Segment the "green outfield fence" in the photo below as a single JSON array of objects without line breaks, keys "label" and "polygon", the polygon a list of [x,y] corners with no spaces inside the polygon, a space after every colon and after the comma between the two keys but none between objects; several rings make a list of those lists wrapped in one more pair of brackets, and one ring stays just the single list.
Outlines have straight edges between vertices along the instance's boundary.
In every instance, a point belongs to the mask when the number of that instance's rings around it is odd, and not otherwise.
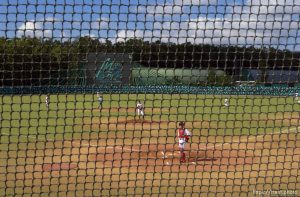
[{"label": "green outfield fence", "polygon": [[255,87],[256,86],[232,87],[231,86],[227,87],[201,86],[200,87],[188,86],[96,86],[86,87],[70,86],[50,87],[52,86],[40,87],[30,86],[32,87],[0,87],[0,94],[41,94],[70,93],[93,93],[97,92],[106,93],[140,93],[163,94],[192,94],[215,95],[258,95],[281,96],[293,96],[297,93],[300,93],[300,87],[265,87],[261,86]]}]

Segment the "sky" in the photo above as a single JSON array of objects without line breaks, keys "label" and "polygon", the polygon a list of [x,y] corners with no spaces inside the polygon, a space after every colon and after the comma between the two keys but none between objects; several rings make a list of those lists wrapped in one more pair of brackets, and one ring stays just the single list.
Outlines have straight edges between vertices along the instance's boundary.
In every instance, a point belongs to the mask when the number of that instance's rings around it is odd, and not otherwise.
[{"label": "sky", "polygon": [[162,42],[208,44],[221,45],[230,45],[264,47],[272,47],[283,50],[300,51],[300,0],[0,0],[0,37],[9,38],[27,36],[45,38],[52,38],[63,41],[81,36],[89,36],[102,41],[109,39],[114,43],[125,41],[132,38],[138,38],[147,41],[161,40]]}]

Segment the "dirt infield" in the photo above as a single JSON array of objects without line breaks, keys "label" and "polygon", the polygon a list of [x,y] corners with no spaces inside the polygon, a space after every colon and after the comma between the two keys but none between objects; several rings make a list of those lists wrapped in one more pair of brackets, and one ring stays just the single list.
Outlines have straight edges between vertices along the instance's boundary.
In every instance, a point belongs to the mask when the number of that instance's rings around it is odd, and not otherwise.
[{"label": "dirt infield", "polygon": [[[265,164],[283,164],[288,163],[293,166],[299,164],[300,160],[300,137],[295,133],[287,133],[283,134],[279,134],[259,136],[251,136],[240,141],[234,141],[222,144],[218,143],[203,144],[193,143],[187,145],[186,150],[188,159],[186,163],[180,163],[179,160],[180,155],[178,149],[177,144],[151,144],[127,146],[128,145],[118,146],[103,146],[95,141],[75,141],[47,142],[52,145],[48,151],[54,152],[50,156],[45,156],[44,161],[52,161],[43,164],[43,171],[78,169],[85,169],[90,165],[96,165],[99,169],[112,168],[126,168],[131,172],[188,172],[211,171],[238,171],[246,166]],[[57,159],[53,160],[53,154]],[[265,170],[269,170],[266,165]]]},{"label": "dirt infield", "polygon": [[[81,140],[73,140],[37,141],[18,144],[18,148],[3,154],[1,158],[7,157],[6,163],[0,166],[0,171],[5,170],[6,193],[14,193],[9,188],[16,188],[21,185],[22,190],[27,189],[29,193],[48,193],[50,188],[52,192],[78,192],[83,191],[82,196],[119,195],[136,194],[137,190],[144,192],[149,188],[149,193],[161,191],[168,193],[185,193],[187,188],[196,193],[209,191],[221,193],[225,190],[231,194],[238,194],[243,190],[251,193],[253,189],[285,189],[296,190],[300,188],[300,136],[296,128],[280,133],[260,135],[238,136],[205,136],[206,141],[198,139],[194,136],[186,147],[187,163],[179,163],[179,155],[177,142],[165,142],[163,137],[154,137],[157,141],[153,143],[150,136],[148,141],[143,141],[136,137],[131,137],[133,145],[125,144],[125,137],[114,136],[114,138]],[[146,121],[146,124],[160,128],[171,125],[175,127],[176,123],[154,122]],[[137,127],[141,122],[132,121],[128,124]]]},{"label": "dirt infield", "polygon": [[253,155],[253,151],[233,150],[186,150],[188,159],[186,163],[180,163],[179,160],[180,155],[178,151],[174,151],[170,146],[164,147],[163,146],[157,147],[157,145],[143,145],[135,148],[129,147],[112,147],[100,148],[95,152],[90,150],[90,148],[80,148],[81,155],[74,154],[70,154],[70,158],[78,157],[80,161],[84,161],[87,163],[81,166],[82,162],[72,163],[68,163],[64,162],[60,163],[44,164],[43,170],[47,171],[56,170],[65,170],[77,168],[81,169],[85,169],[85,166],[91,163],[95,163],[100,168],[127,168],[131,172],[184,172],[207,171],[234,170],[236,168],[241,167],[246,164],[252,164],[259,161],[259,158]]}]

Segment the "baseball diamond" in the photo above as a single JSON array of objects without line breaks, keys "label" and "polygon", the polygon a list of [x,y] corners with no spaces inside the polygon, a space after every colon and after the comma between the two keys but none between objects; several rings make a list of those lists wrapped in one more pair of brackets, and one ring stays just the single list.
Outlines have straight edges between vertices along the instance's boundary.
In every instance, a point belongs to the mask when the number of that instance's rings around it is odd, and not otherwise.
[{"label": "baseball diamond", "polygon": [[[1,161],[10,158],[0,169],[0,173],[4,173],[6,168],[7,193],[14,192],[9,188],[18,188],[16,180],[23,179],[25,188],[32,188],[33,192],[46,193],[51,178],[53,184],[57,183],[57,187],[52,187],[52,191],[60,192],[59,182],[63,181],[69,187],[68,192],[72,193],[78,190],[95,185],[99,186],[101,190],[85,190],[82,194],[104,195],[119,194],[123,191],[123,186],[130,192],[137,190],[145,191],[156,188],[152,191],[167,193],[171,190],[176,189],[180,192],[188,191],[199,192],[206,191],[221,192],[222,186],[212,187],[214,183],[210,181],[210,175],[223,182],[231,193],[242,192],[236,188],[236,183],[225,181],[235,179],[247,181],[239,183],[241,188],[247,185],[252,190],[257,185],[269,185],[273,187],[283,187],[281,181],[286,181],[299,172],[300,144],[298,130],[299,112],[289,111],[300,107],[293,102],[293,98],[235,96],[231,97],[231,105],[227,108],[223,108],[223,98],[218,96],[186,95],[146,95],[142,94],[136,95],[103,94],[104,100],[102,110],[98,109],[98,100],[90,98],[96,95],[70,94],[66,95],[50,95],[49,109],[44,103],[43,95],[19,96],[2,96],[0,101],[2,106],[1,149],[10,151],[1,153]],[[185,146],[186,163],[180,163],[180,154],[177,143],[176,132],[179,120],[185,120],[185,127],[191,129],[193,133],[189,142]],[[144,120],[135,119],[135,106],[138,99],[145,100],[147,112]],[[256,177],[251,173],[264,171],[268,181]],[[13,149],[12,142],[17,142],[18,146]],[[284,111],[280,112],[276,111],[279,105]],[[82,185],[80,179],[89,180]],[[159,98],[164,98],[166,102],[161,103]],[[178,186],[178,181],[187,185]],[[203,108],[203,104],[213,107]],[[188,114],[180,117],[176,114]],[[299,183],[294,182],[295,189]],[[127,176],[136,173],[135,177]],[[278,180],[272,176],[281,177]],[[174,105],[181,107],[168,107]],[[235,122],[230,120],[234,118]]]},{"label": "baseball diamond", "polygon": [[300,0],[0,0],[0,197],[75,197],[128,197],[153,197],[160,196],[189,197],[300,196]]}]

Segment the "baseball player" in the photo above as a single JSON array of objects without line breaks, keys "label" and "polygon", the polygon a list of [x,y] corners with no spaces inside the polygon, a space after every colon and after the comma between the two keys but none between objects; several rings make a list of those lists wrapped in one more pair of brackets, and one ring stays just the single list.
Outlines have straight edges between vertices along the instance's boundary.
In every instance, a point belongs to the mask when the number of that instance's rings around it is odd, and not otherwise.
[{"label": "baseball player", "polygon": [[179,127],[177,137],[178,135],[179,142],[180,156],[180,161],[181,163],[185,163],[186,161],[186,157],[184,152],[185,144],[188,142],[191,135],[190,131],[188,131],[185,127],[185,122],[179,122]]},{"label": "baseball player", "polygon": [[224,106],[227,107],[229,107],[229,99],[227,98],[225,98],[224,102]]},{"label": "baseball player", "polygon": [[46,95],[45,102],[47,108],[49,108],[50,99],[49,95]]},{"label": "baseball player", "polygon": [[299,94],[297,93],[295,93],[295,100],[298,101],[299,99]]},{"label": "baseball player", "polygon": [[101,110],[103,101],[103,96],[98,93],[100,92],[97,92],[97,96],[99,104],[99,107]]},{"label": "baseball player", "polygon": [[141,115],[144,120],[144,113],[145,115],[144,110],[144,106],[143,105],[140,101],[139,99],[136,106],[138,116],[140,120],[140,117]]}]

